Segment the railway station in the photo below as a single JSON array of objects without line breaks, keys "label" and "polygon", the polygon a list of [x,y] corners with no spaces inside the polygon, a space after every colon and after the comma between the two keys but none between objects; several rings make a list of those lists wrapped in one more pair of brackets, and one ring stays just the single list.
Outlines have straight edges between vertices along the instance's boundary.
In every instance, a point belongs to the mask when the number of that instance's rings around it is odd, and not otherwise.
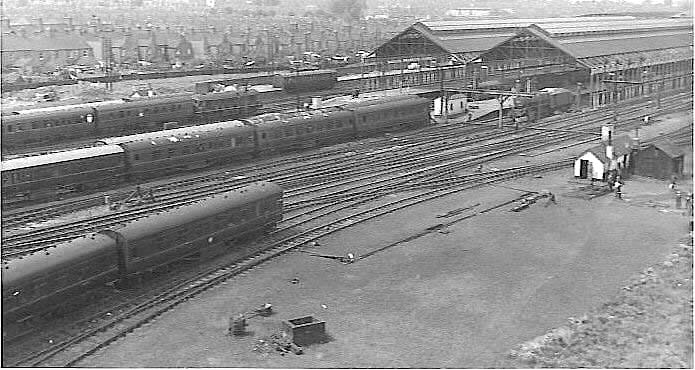
[{"label": "railway station", "polygon": [[[693,64],[692,19],[639,19],[628,17],[589,17],[537,19],[446,22],[418,22],[373,51],[373,57],[380,61],[407,60],[430,67],[430,60],[436,65],[462,64],[457,68],[452,66],[451,71],[440,72],[435,68],[429,73],[423,71],[421,79],[435,83],[443,79],[450,88],[476,87],[481,83],[491,81],[504,88],[514,87],[521,92],[531,92],[547,87],[564,87],[578,92],[582,98],[581,103],[595,107],[638,96],[651,95],[657,101],[660,91],[690,87],[692,83]],[[406,72],[399,81],[402,85],[409,86],[412,80]],[[386,80],[385,85],[395,89],[400,86]]]},{"label": "railway station", "polygon": [[[111,55],[108,30],[97,42],[99,17],[86,36],[90,43],[100,46],[106,75],[49,80],[51,94],[30,84],[2,96],[15,104],[2,111],[2,367],[501,368],[692,368],[693,328],[693,19],[680,17],[671,1],[659,12],[612,11],[607,1],[588,12],[555,9],[553,17],[525,18],[508,9],[460,8],[433,15],[420,8],[376,7],[372,12],[400,9],[408,15],[388,20],[358,12],[329,16],[311,9],[311,24],[346,24],[346,41],[336,38],[329,61],[313,50],[310,31],[301,45],[253,41],[243,68],[230,68],[195,35],[187,35],[219,65],[181,68],[182,55],[157,43],[137,46],[139,57],[164,52],[178,67],[117,76],[127,55]],[[290,6],[291,0],[247,1],[268,24],[262,35],[294,40],[307,15],[270,13]],[[177,0],[180,8],[197,9],[190,17],[207,24],[237,13],[206,3],[202,12],[193,0]],[[364,33],[387,25],[401,24],[398,30],[370,39],[371,50],[362,50]],[[137,29],[162,30],[170,20],[154,12]],[[143,11],[175,11],[170,0],[141,3]],[[223,39],[248,38],[252,28],[233,25]],[[277,61],[297,52],[287,68]],[[259,49],[267,47],[268,61],[262,64]],[[295,33],[281,33],[288,18]],[[49,94],[56,101],[34,103]]]}]

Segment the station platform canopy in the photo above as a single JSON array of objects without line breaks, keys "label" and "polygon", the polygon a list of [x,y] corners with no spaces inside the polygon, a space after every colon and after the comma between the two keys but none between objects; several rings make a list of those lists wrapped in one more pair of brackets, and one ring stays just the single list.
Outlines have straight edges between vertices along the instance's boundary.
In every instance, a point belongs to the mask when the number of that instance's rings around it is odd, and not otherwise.
[{"label": "station platform canopy", "polygon": [[[502,19],[418,22],[375,49],[370,55],[378,60],[389,60],[434,57],[440,58],[445,57],[457,63],[466,64],[485,58],[499,60],[557,59],[562,63],[571,63],[580,68],[591,68],[619,63],[650,60],[672,56],[692,58],[693,34],[693,21],[689,19],[675,19],[671,18],[647,19],[630,16],[604,16],[600,17],[579,17],[532,19]],[[549,64],[546,60],[538,64]]]},{"label": "station platform canopy", "polygon": [[616,20],[609,22],[592,21],[567,24],[563,22],[536,24],[517,30],[517,34],[499,43],[480,55],[476,60],[498,70],[503,69],[559,64],[605,72],[693,59],[693,22],[689,19],[636,19],[634,20]]}]

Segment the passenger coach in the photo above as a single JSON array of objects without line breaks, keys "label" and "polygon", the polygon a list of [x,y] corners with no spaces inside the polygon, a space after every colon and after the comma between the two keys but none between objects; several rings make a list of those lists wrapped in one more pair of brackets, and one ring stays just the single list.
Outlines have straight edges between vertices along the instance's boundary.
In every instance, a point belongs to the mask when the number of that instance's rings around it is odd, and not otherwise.
[{"label": "passenger coach", "polygon": [[110,282],[119,282],[126,286],[132,277],[186,257],[207,258],[235,250],[242,241],[258,236],[273,229],[282,218],[282,190],[278,185],[267,182],[261,182],[216,195],[198,202],[135,220],[120,228],[100,231],[17,259],[3,261],[2,284],[3,333],[8,324],[33,316],[56,310],[58,306],[72,303],[71,298],[81,295],[87,288]]},{"label": "passenger coach", "polygon": [[204,125],[187,127],[142,134],[100,139],[96,143],[121,146],[125,152],[126,170],[131,180],[138,180],[158,177],[167,174],[215,165],[251,157],[255,154],[254,128],[246,125],[241,121],[229,121]]},{"label": "passenger coach", "polygon": [[2,180],[2,191],[3,203],[10,203],[16,201],[46,199],[52,199],[64,193],[79,192],[91,189],[107,188],[122,182],[124,163],[124,149],[117,145],[106,145],[36,156],[30,156],[3,161],[0,169]]}]

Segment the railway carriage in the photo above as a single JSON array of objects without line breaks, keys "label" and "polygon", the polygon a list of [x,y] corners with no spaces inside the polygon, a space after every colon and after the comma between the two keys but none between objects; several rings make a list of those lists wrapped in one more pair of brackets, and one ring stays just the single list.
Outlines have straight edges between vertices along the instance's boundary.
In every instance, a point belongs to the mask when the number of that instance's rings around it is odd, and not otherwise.
[{"label": "railway carriage", "polygon": [[261,105],[258,99],[258,94],[251,90],[241,93],[236,91],[218,92],[201,95],[194,95],[193,100],[195,115],[195,122],[198,124],[210,123],[241,118],[253,115],[257,112]]},{"label": "railway carriage", "polygon": [[362,102],[350,103],[345,108],[354,111],[356,130],[360,136],[364,137],[376,135],[380,133],[407,130],[423,127],[429,123],[430,115],[429,117],[430,102],[428,99],[412,96],[405,99],[402,98],[381,100],[373,100]]},{"label": "railway carriage", "polygon": [[37,146],[54,144],[73,139],[125,135],[166,129],[172,126],[184,126],[208,123],[240,118],[255,114],[261,105],[256,91],[242,91],[198,95],[184,93],[146,98],[107,100],[107,101],[10,111],[2,111],[2,149],[4,153]]},{"label": "railway carriage", "polygon": [[240,121],[229,121],[204,125],[187,127],[142,134],[101,139],[97,143],[121,146],[125,152],[126,170],[130,180],[139,180],[157,177],[168,174],[230,162],[255,156],[254,128],[246,125]]},{"label": "railway carriage", "polygon": [[336,109],[327,109],[318,111],[289,114],[269,114],[245,120],[256,128],[257,150],[261,154],[286,151],[326,145],[346,141],[355,136],[353,112]]},{"label": "railway carriage", "polygon": [[355,101],[306,112],[261,115],[253,118],[166,130],[148,133],[100,139],[97,147],[2,161],[3,203],[54,198],[64,193],[107,187],[125,181],[140,181],[178,172],[224,164],[267,154],[331,144],[346,141],[356,137],[368,137],[384,133],[425,127],[429,121],[429,100],[413,96],[399,96]]},{"label": "railway carriage", "polygon": [[216,195],[198,202],[133,221],[118,229],[104,230],[19,258],[2,262],[3,331],[10,324],[55,310],[57,306],[70,302],[70,297],[80,295],[90,286],[118,281],[125,287],[131,278],[141,273],[192,255],[206,259],[231,250],[240,242],[273,229],[282,218],[282,189],[273,183],[261,182]]},{"label": "railway carriage", "polygon": [[0,170],[2,181],[2,204],[25,200],[54,199],[66,193],[79,192],[89,189],[106,188],[122,182],[125,168],[123,149],[115,144],[103,146],[86,148],[37,156],[24,157],[3,161]]},{"label": "railway carriage", "polygon": [[25,147],[52,143],[96,134],[95,112],[93,108],[85,105],[80,106],[58,107],[54,109],[35,109],[9,112],[2,116],[2,150],[6,151]]},{"label": "railway carriage", "polygon": [[282,217],[282,188],[272,183],[260,182],[243,188],[216,195],[191,205],[187,205],[164,213],[146,217],[117,230],[112,231],[120,235],[120,248],[127,248],[128,263],[125,267],[128,276],[161,266],[190,255],[196,255],[203,258],[209,258],[233,249],[238,243],[250,237],[259,235],[272,229]]},{"label": "railway carriage", "polygon": [[3,320],[14,320],[41,313],[63,303],[66,296],[78,294],[90,285],[106,283],[118,279],[118,270],[116,254],[117,250],[114,240],[104,235],[90,234],[39,252],[35,252],[24,257],[2,262],[2,310]]},{"label": "railway carriage", "polygon": [[64,302],[65,297],[81,293],[88,286],[113,281],[118,279],[117,246],[114,240],[107,236],[99,234],[90,234],[39,252],[35,252],[24,257],[2,262],[2,298],[4,327],[6,324],[5,320],[15,320],[50,310]]},{"label": "railway carriage", "polygon": [[124,104],[103,106],[98,111],[98,136],[129,134],[164,129],[163,124],[169,122],[177,122],[184,125],[191,124],[194,117],[194,105],[190,94],[181,94],[163,97],[143,98],[130,101]]},{"label": "railway carriage", "polygon": [[274,76],[273,81],[273,86],[276,87],[281,88],[287,92],[303,92],[324,90],[333,88],[337,83],[338,72],[334,70],[311,70],[309,71],[302,71],[279,73]]}]

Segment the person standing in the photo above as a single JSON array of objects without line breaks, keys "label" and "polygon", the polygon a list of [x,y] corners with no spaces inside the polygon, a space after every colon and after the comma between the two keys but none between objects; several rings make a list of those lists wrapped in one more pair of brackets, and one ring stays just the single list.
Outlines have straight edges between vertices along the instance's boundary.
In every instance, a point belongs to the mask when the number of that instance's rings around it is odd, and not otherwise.
[{"label": "person standing", "polygon": [[622,199],[622,189],[623,183],[619,181],[616,181],[614,184],[615,191],[616,196],[618,199]]},{"label": "person standing", "polygon": [[556,205],[558,204],[556,200],[556,197],[554,193],[550,192],[548,192],[547,198],[548,196],[548,201],[546,202],[545,207],[549,206],[552,203]]}]

